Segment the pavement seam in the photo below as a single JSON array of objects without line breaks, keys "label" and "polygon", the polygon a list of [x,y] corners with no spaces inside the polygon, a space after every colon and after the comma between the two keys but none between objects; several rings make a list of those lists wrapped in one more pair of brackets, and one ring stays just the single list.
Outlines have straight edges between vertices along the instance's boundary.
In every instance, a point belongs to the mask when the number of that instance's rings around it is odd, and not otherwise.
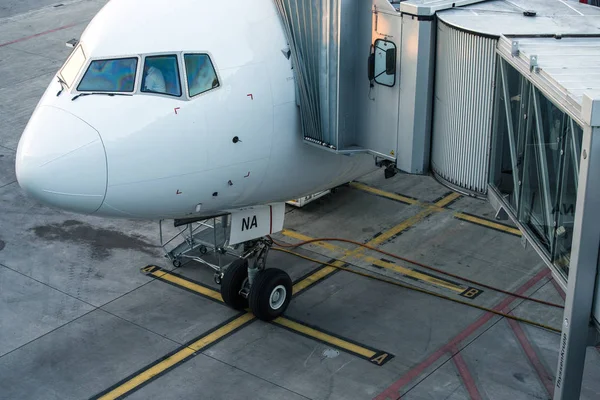
[{"label": "pavement seam", "polygon": [[19,43],[16,43],[11,45],[7,45],[6,47],[12,50],[27,54],[41,57],[52,61],[63,62],[65,61],[68,56],[64,58],[66,59],[60,58],[55,58],[51,57],[41,54],[28,51],[14,47],[13,46]]},{"label": "pavement seam", "polygon": [[29,342],[25,343],[10,351],[0,356],[0,360],[6,356],[15,352],[24,347],[29,345],[38,340],[76,321],[96,311],[99,308],[95,308],[75,318],[74,319],[63,324],[43,334],[34,339],[30,340]]},{"label": "pavement seam", "polygon": [[[151,280],[135,288],[134,288],[127,292],[103,304],[97,307],[103,309],[108,305],[132,293],[137,290],[142,288],[151,283],[158,280],[158,278],[153,277]],[[169,272],[173,272],[177,270],[177,268],[172,269],[174,270],[166,270]]]},{"label": "pavement seam", "polygon": [[94,308],[99,308],[99,306],[97,306],[70,294],[52,286],[52,285],[49,284],[27,275],[0,262],[0,266],[4,267],[9,270],[14,272],[22,276],[32,280],[45,286],[52,289],[57,291],[67,296],[77,300],[81,302]]},{"label": "pavement seam", "polygon": [[16,152],[16,150],[5,146],[4,145],[0,145],[1,148],[15,152]]},{"label": "pavement seam", "polygon": [[308,397],[297,392],[280,385],[265,378],[259,376],[249,371],[240,368],[229,363],[202,352],[201,354],[206,357],[228,366],[242,372],[254,377],[258,379],[271,384],[286,391],[290,392],[309,400],[313,400],[312,398]]},{"label": "pavement seam", "polygon": [[0,189],[2,189],[11,185],[15,183],[17,183],[17,181],[15,180],[11,182],[4,185],[0,186]]},{"label": "pavement seam", "polygon": [[39,283],[47,287],[57,291],[69,297],[77,300],[94,308],[93,309],[39,336],[0,356],[0,359],[40,339],[53,332],[66,326],[95,311],[100,310],[148,331],[159,336],[181,345],[181,344],[174,340],[166,337],[126,319],[112,313],[103,309],[107,305],[143,287],[158,279],[155,278],[144,284],[131,290],[112,300],[111,300],[104,304],[97,306],[76,297],[52,286],[27,275],[26,275],[19,271],[9,267],[4,264],[0,263],[0,266]]},{"label": "pavement seam", "polygon": [[176,340],[169,337],[161,334],[139,324],[135,322],[129,320],[105,309],[101,307],[98,307],[98,310],[100,310],[108,314],[124,321],[144,330],[151,333],[168,340],[172,342],[178,346],[183,346],[184,344],[185,343],[181,343]]}]

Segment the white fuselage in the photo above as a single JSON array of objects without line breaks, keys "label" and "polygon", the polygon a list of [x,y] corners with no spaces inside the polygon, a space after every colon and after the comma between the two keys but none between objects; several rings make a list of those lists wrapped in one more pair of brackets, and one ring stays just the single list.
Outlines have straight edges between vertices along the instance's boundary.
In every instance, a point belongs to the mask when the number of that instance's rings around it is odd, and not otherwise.
[{"label": "white fuselage", "polygon": [[[291,62],[283,53],[288,46],[273,0],[232,0],[215,2],[211,0],[112,0],[91,22],[80,41],[86,59],[73,85],[61,92],[61,84],[55,77],[41,100],[19,143],[17,158],[17,178],[25,191],[43,202],[66,210],[104,216],[152,219],[183,218],[208,215],[249,206],[286,201],[343,184],[376,169],[373,157],[365,154],[350,156],[336,155],[303,142],[295,96],[295,83]],[[93,60],[138,57],[135,91],[126,96],[88,95],[73,99],[78,93],[77,84]],[[175,97],[140,92],[145,56],[177,55],[183,96]],[[183,54],[203,53],[210,55],[220,86],[196,97],[189,98]]]}]

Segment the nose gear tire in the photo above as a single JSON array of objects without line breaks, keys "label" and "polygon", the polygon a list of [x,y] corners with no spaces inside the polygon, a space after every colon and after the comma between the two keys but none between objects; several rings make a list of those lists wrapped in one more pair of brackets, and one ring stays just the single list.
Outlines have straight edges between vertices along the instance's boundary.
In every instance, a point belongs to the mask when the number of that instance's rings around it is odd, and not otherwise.
[{"label": "nose gear tire", "polygon": [[256,277],[251,287],[248,300],[250,308],[255,316],[259,319],[265,321],[271,321],[282,315],[286,310],[291,300],[293,287],[292,280],[286,272],[278,269],[265,269]]},{"label": "nose gear tire", "polygon": [[248,277],[247,261],[243,259],[234,260],[225,270],[221,282],[220,292],[224,302],[230,307],[237,310],[245,310],[248,306],[248,299],[244,298],[240,293]]}]

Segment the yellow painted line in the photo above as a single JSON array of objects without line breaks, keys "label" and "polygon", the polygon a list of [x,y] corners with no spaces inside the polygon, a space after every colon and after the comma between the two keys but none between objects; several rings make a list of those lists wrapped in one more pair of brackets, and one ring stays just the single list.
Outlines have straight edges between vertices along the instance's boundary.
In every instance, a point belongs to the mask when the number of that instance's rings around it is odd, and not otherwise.
[{"label": "yellow painted line", "polygon": [[462,196],[458,193],[452,193],[434,204],[438,207],[444,208],[445,207]]},{"label": "yellow painted line", "polygon": [[222,297],[220,293],[216,291],[197,284],[193,282],[183,279],[168,272],[163,270],[158,270],[149,274],[155,277],[185,288],[191,290],[218,301],[223,303]]},{"label": "yellow painted line", "polygon": [[[518,236],[522,236],[522,233],[516,228],[508,227],[502,224],[495,223],[482,218],[458,212],[454,214],[455,217],[476,224]],[[351,186],[355,188],[381,196],[402,202],[406,202],[405,199],[410,199],[403,196],[377,189],[360,183],[352,183]],[[439,211],[460,197],[462,195],[458,193],[452,193],[434,204],[428,204],[412,199],[412,204],[416,204],[424,207],[435,208],[439,208],[434,211]]]},{"label": "yellow painted line", "polygon": [[462,287],[426,274],[421,273],[415,270],[369,256],[363,255],[358,256],[367,262],[393,271],[431,284],[437,286],[442,287],[460,294],[465,291],[466,287]]},{"label": "yellow painted line", "polygon": [[[294,295],[307,288],[311,286],[328,276],[337,271],[337,269],[331,266],[327,266],[317,271],[301,281],[297,283],[293,286],[293,295]],[[343,266],[344,263],[337,262],[332,265],[341,264],[338,266]]]},{"label": "yellow painted line", "polygon": [[376,355],[376,352],[355,344],[320,331],[288,319],[280,317],[274,320],[274,323],[288,328],[292,330],[317,339],[353,353],[357,354],[370,359]]},{"label": "yellow painted line", "polygon": [[116,399],[127,394],[141,385],[174,366],[211,344],[241,327],[245,324],[255,319],[253,314],[247,313],[237,318],[209,334],[203,337],[158,363],[146,369],[117,387],[106,394],[98,398],[101,400],[111,400]]},{"label": "yellow painted line", "polygon": [[408,197],[384,191],[364,184],[356,182],[353,182],[349,184],[351,187],[378,195],[384,197],[411,205],[420,203],[419,201]]},{"label": "yellow painted line", "polygon": [[217,340],[222,337],[228,334],[256,318],[252,313],[247,313],[237,318],[228,324],[218,329],[212,333],[202,338],[188,346],[195,351],[199,351]]},{"label": "yellow painted line", "polygon": [[[323,242],[314,242],[313,244],[326,249],[344,254],[340,261],[336,261],[333,265],[339,267],[344,265],[343,260],[350,258],[357,258],[362,259],[369,263],[388,269],[406,276],[414,278],[427,283],[453,291],[459,294],[465,292],[465,287],[459,286],[443,280],[396,264],[383,261],[365,254],[366,249],[362,247],[358,247],[351,251]],[[428,216],[442,209],[441,207],[430,205],[414,216],[406,220],[378,236],[366,244],[372,247],[376,247],[388,240],[418,223]],[[285,230],[282,232],[285,236],[302,241],[309,241],[314,238],[292,231]],[[453,192],[435,204],[448,204],[461,196]],[[301,282],[294,287],[294,293],[305,288],[311,284]],[[334,271],[324,271],[330,268],[336,270],[332,267],[326,267],[323,271],[328,275]],[[300,287],[296,291],[296,286]]]},{"label": "yellow painted line", "polygon": [[418,223],[428,216],[434,213],[436,210],[430,207],[421,211],[417,214],[413,216],[378,236],[366,244],[370,246],[374,247],[379,245],[383,243]]},{"label": "yellow painted line", "polygon": [[478,225],[482,225],[490,228],[508,233],[519,236],[523,236],[520,230],[515,228],[510,227],[490,221],[473,216],[461,213],[456,213],[455,217],[460,219],[474,223]]},{"label": "yellow painted line", "polygon": [[[295,239],[302,242],[314,239],[310,237],[295,231],[285,229],[280,232],[284,235],[290,238]],[[330,243],[326,242],[315,242],[314,244],[321,247],[325,248],[331,251],[344,254],[348,252],[348,250],[342,247],[334,245]]]},{"label": "yellow painted line", "polygon": [[[186,358],[255,318],[253,314],[247,313],[209,334],[199,339],[178,352],[123,384],[109,393],[117,393],[117,397],[129,391],[180,362]],[[382,365],[394,357],[390,353],[375,351],[300,323],[280,316],[272,322],[294,331],[337,347],[348,352],[365,358],[378,365]],[[215,291],[173,275],[169,271],[158,270],[154,271],[152,267],[148,267],[149,275],[155,276],[186,289],[194,291],[205,296],[209,296],[222,302],[220,294]],[[337,270],[332,267],[324,267],[301,281],[294,286],[294,294],[314,284]],[[345,265],[339,261],[334,264]]]}]

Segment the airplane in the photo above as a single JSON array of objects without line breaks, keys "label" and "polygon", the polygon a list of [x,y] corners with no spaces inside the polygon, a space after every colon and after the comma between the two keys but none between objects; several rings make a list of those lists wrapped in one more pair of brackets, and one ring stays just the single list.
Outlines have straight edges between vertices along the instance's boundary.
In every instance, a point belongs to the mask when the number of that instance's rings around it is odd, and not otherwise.
[{"label": "airplane", "polygon": [[111,0],[93,18],[43,95],[21,137],[16,158],[16,174],[20,187],[39,202],[62,210],[101,217],[152,220],[197,221],[227,215],[231,231],[228,245],[244,244],[244,254],[221,271],[218,277],[224,302],[234,309],[250,309],[260,319],[270,321],[284,313],[292,296],[292,281],[287,273],[277,268],[265,268],[267,251],[272,244],[268,235],[283,229],[285,202],[343,185],[382,167],[375,156],[370,154],[338,155],[304,142],[295,91],[295,78],[286,35],[273,0],[176,0]]}]

